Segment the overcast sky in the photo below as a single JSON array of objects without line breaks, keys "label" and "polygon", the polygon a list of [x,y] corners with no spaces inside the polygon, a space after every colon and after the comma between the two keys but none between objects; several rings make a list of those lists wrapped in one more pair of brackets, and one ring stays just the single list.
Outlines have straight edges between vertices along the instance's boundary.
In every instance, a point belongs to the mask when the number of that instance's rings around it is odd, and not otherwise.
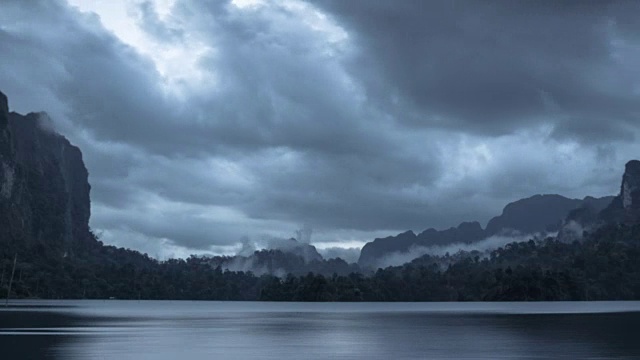
[{"label": "overcast sky", "polygon": [[312,244],[349,247],[409,229],[446,228],[471,219],[484,223],[510,201],[540,193],[558,193],[569,197],[600,196],[617,193],[625,161],[640,156],[640,1],[342,1],[253,0],[217,1],[183,0],[0,0],[0,89],[9,96],[11,109],[18,112],[47,111],[59,131],[82,149],[92,185],[92,227],[106,243],[138,249],[160,258],[198,253],[234,253],[243,237],[262,244],[272,237],[290,237],[305,224],[313,228]]}]

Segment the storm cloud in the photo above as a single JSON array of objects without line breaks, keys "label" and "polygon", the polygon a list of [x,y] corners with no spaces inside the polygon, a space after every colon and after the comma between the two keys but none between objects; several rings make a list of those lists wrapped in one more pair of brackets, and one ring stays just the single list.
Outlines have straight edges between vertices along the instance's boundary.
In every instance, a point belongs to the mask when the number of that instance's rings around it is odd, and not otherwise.
[{"label": "storm cloud", "polygon": [[350,71],[358,74],[375,100],[397,115],[397,120],[419,127],[441,127],[495,136],[513,133],[519,129],[544,124],[550,125],[559,137],[568,136],[586,141],[633,140],[638,120],[638,71],[634,63],[639,54],[637,47],[640,24],[635,20],[640,11],[640,3],[625,1],[596,1],[564,2],[548,1],[526,2],[419,1],[410,0],[398,2],[336,1],[318,1],[317,5],[334,15],[350,33],[354,33],[362,49],[353,60]]},{"label": "storm cloud", "polygon": [[557,193],[572,197],[612,195],[616,192],[624,163],[640,154],[637,138],[640,130],[640,24],[640,5],[634,2],[595,2],[349,1],[231,1],[159,0],[152,1],[4,0],[0,4],[0,89],[8,95],[14,112],[47,111],[57,129],[82,149],[92,185],[92,226],[107,243],[139,249],[159,257],[196,253],[236,253],[243,239],[291,238],[304,223],[313,228],[313,243],[351,248],[377,237],[410,229],[445,228],[469,220],[485,221],[498,213],[507,202],[538,193]]}]

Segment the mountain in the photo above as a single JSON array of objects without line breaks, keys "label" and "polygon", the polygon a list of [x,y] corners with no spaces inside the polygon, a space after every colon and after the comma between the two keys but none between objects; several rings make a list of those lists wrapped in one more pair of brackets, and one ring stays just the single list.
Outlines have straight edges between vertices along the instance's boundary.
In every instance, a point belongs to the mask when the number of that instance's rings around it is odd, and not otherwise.
[{"label": "mountain", "polygon": [[324,259],[314,246],[304,242],[300,242],[294,238],[287,239],[271,239],[267,244],[267,248],[257,251],[247,244],[236,256],[220,256],[208,257],[207,260],[212,268],[219,268],[223,270],[250,272],[259,276],[267,274],[275,276],[284,277],[289,274],[296,275],[305,275],[311,272],[328,276],[335,274],[344,275],[361,271],[357,264],[350,264],[340,258]]},{"label": "mountain", "polygon": [[579,241],[564,242],[552,237],[544,239],[513,242],[484,254],[474,251],[457,253],[453,255],[425,255],[401,266],[390,266],[365,276],[359,275],[325,277],[311,274],[281,281],[268,281],[260,292],[260,300],[273,301],[575,301],[634,300],[640,299],[640,224],[629,226],[625,225],[605,224]]},{"label": "mountain", "polygon": [[620,192],[613,200],[610,205],[599,214],[599,219],[606,223],[614,223],[635,224],[640,222],[640,161],[636,160],[631,160],[625,166],[625,171],[623,175]]},{"label": "mountain", "polygon": [[362,249],[358,264],[363,267],[376,267],[380,259],[398,252],[408,252],[414,247],[424,247],[457,243],[471,243],[499,234],[517,232],[523,234],[530,234],[552,232],[558,231],[567,217],[574,211],[578,209],[592,209],[596,214],[610,203],[614,197],[593,198],[589,196],[582,200],[576,199],[571,199],[558,195],[537,195],[510,203],[504,208],[502,214],[491,219],[488,223],[486,229],[482,229],[481,225],[477,222],[466,222],[446,230],[439,231],[432,228],[426,230],[417,235],[411,231],[384,238],[378,238],[366,244]]},{"label": "mountain", "polygon": [[408,252],[413,247],[420,246],[445,245],[453,243],[465,243],[479,240],[485,237],[485,232],[478,222],[465,222],[456,227],[441,231],[430,228],[416,235],[413,231],[408,231],[397,235],[384,238],[378,238],[373,241],[366,244],[362,249],[358,264],[364,267],[371,267],[375,266],[379,259],[396,252]]},{"label": "mountain", "polygon": [[2,210],[1,217],[6,216],[8,209],[6,205],[13,192],[13,188],[15,175],[15,166],[14,151],[11,139],[8,122],[8,103],[7,98],[4,94],[0,92],[0,207],[4,205],[5,207],[0,208]]},{"label": "mountain", "polygon": [[249,272],[258,276],[261,276],[266,274],[274,276],[285,277],[290,274],[296,276],[305,275],[310,272],[327,276],[335,274],[344,275],[360,271],[359,267],[355,264],[349,264],[345,261],[339,258],[327,260],[321,258],[316,258],[306,261],[304,255],[279,249],[263,249],[246,256],[241,255],[231,256],[218,256],[206,258],[206,260],[212,269],[219,268],[226,271]]},{"label": "mountain", "polygon": [[278,250],[282,251],[284,253],[291,254],[302,258],[304,262],[319,261],[323,260],[323,258],[314,246],[306,243],[297,241],[294,237],[289,239],[273,239],[269,241],[268,246],[269,249]]},{"label": "mountain", "polygon": [[81,152],[64,137],[50,130],[48,115],[41,113],[33,113],[22,115],[9,111],[7,97],[0,92],[0,230],[0,243],[6,255],[16,252],[54,255],[59,257],[68,256],[97,243],[89,229],[90,207],[88,173],[83,161]]},{"label": "mountain", "polygon": [[493,218],[487,224],[486,231],[488,236],[496,234],[506,229],[511,229],[526,234],[541,232],[551,232],[559,230],[563,221],[572,210],[579,208],[583,205],[584,200],[571,199],[558,195],[536,195],[529,198],[516,201],[509,204],[505,207],[501,215]]}]

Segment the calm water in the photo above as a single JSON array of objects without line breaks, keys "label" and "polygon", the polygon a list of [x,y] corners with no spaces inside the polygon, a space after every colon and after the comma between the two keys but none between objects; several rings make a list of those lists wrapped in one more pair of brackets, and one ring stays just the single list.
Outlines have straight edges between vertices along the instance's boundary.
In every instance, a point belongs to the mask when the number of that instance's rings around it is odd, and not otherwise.
[{"label": "calm water", "polygon": [[640,359],[640,302],[556,303],[311,303],[112,301],[41,301],[37,302],[15,302],[13,307],[0,309],[0,359],[359,359]]}]

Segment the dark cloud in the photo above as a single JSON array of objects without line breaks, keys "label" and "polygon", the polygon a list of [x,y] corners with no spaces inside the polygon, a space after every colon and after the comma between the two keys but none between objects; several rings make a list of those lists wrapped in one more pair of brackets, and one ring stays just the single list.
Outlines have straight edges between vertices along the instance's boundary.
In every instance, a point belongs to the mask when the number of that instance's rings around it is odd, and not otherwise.
[{"label": "dark cloud", "polygon": [[637,48],[640,26],[633,20],[640,11],[640,5],[635,2],[558,2],[554,1],[514,2],[493,1],[477,2],[446,1],[428,2],[416,0],[398,2],[340,1],[313,2],[331,14],[356,37],[361,50],[353,60],[350,70],[366,84],[368,93],[397,116],[398,121],[417,126],[437,126],[492,135],[508,134],[522,127],[548,123],[558,127],[560,133],[570,131],[582,140],[600,142],[602,134],[584,132],[572,125],[576,118],[581,120],[580,127],[593,128],[605,123],[616,130],[605,133],[618,139],[629,139],[628,135],[616,129],[639,122],[638,73],[628,62],[630,57],[638,59],[638,52],[631,53],[630,44]]},{"label": "dark cloud", "polygon": [[615,122],[610,122],[603,118],[598,119],[584,118],[576,118],[572,119],[568,119],[557,125],[551,135],[560,139],[573,139],[579,141],[588,141],[596,143],[608,143],[617,140],[633,142],[636,139],[633,127],[623,123]]},{"label": "dark cloud", "polygon": [[[6,0],[0,3],[0,89],[9,95],[12,108],[21,112],[47,110],[59,131],[82,149],[92,184],[92,225],[109,242],[139,248],[162,257],[192,251],[233,253],[241,238],[289,238],[301,223],[314,227],[314,242],[350,244],[408,229],[445,228],[466,220],[485,220],[499,213],[504,203],[537,193],[560,193],[567,196],[606,195],[616,192],[623,163],[638,153],[640,71],[638,67],[638,4],[631,2],[390,2],[326,1],[316,3],[270,1],[242,8],[227,1],[176,0],[168,11],[157,1],[122,3],[128,16],[108,25],[109,16],[85,13],[61,0]],[[139,32],[133,40],[111,28],[131,26]]]}]

